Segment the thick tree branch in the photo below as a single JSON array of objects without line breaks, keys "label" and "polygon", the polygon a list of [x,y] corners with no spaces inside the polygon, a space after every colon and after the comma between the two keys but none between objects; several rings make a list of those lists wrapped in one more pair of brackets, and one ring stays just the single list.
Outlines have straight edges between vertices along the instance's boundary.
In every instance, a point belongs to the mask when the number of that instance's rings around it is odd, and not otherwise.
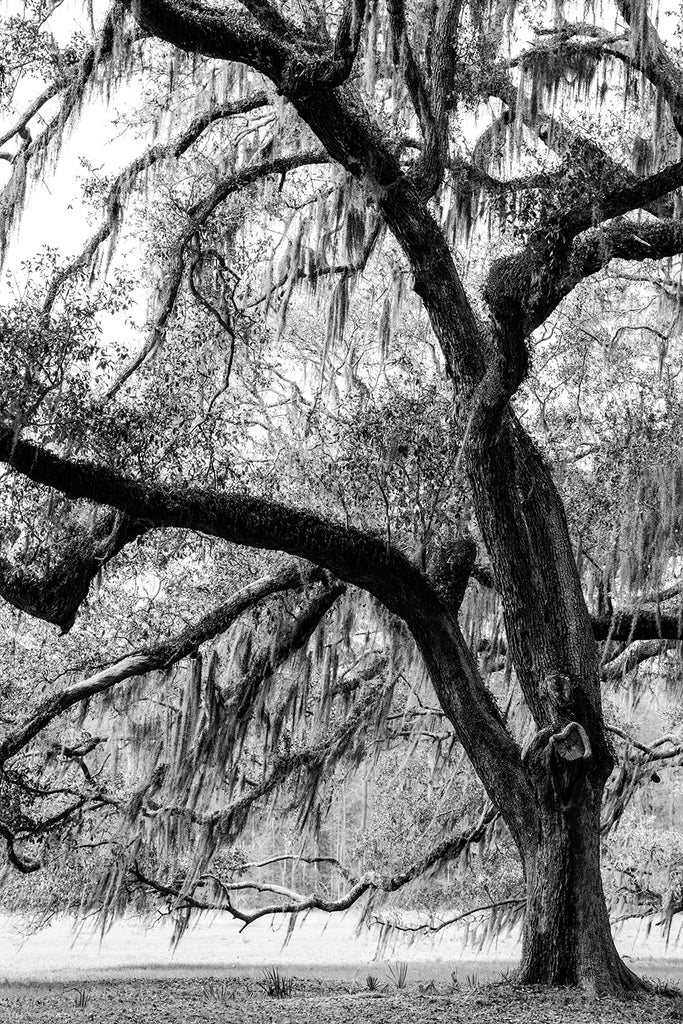
[{"label": "thick tree branch", "polygon": [[428,665],[441,703],[471,758],[477,762],[494,803],[518,801],[521,821],[529,814],[521,809],[530,797],[521,767],[520,753],[482,681],[472,655],[460,631],[455,614],[448,610],[423,574],[397,550],[388,547],[383,537],[342,526],[308,511],[297,510],[266,499],[205,489],[178,488],[145,484],[92,464],[71,462],[25,441],[16,440],[11,429],[0,429],[0,459],[37,482],[57,489],[71,498],[84,498],[125,511],[134,509],[138,518],[156,526],[188,528],[244,545],[285,552],[308,559],[342,580],[372,592],[385,606],[406,621]]},{"label": "thick tree branch", "polygon": [[75,534],[57,564],[53,566],[41,577],[0,557],[0,597],[30,615],[58,625],[64,634],[69,631],[95,577],[126,545],[146,532],[147,527],[129,516],[110,513],[99,519],[90,534]]},{"label": "thick tree branch", "polygon": [[486,297],[495,316],[506,318],[506,310],[512,307],[520,310],[519,330],[528,335],[543,323],[565,297],[584,279],[598,272],[613,259],[638,261],[663,259],[683,252],[683,223],[677,220],[643,220],[639,222],[624,217],[583,232],[564,250],[529,246],[524,251],[496,262],[491,269],[486,286]]}]

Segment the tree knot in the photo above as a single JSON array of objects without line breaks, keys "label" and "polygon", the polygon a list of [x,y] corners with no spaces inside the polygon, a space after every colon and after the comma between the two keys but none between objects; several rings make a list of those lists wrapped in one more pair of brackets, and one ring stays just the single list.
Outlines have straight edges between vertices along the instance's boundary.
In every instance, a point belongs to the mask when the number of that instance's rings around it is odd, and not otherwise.
[{"label": "tree knot", "polygon": [[579,722],[572,721],[559,732],[552,735],[549,740],[549,746],[558,758],[568,762],[580,760],[589,760],[592,755],[592,748],[587,732]]}]

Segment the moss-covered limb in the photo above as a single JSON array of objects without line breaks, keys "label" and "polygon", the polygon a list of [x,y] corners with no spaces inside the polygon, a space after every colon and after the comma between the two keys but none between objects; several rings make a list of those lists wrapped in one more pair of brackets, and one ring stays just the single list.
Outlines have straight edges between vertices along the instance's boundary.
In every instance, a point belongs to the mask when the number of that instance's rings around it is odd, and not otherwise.
[{"label": "moss-covered limb", "polygon": [[201,53],[206,56],[245,63],[271,78],[281,75],[289,53],[288,42],[294,29],[288,22],[286,34],[271,31],[267,21],[264,28],[252,5],[252,14],[238,9],[227,13],[219,7],[211,7],[198,3],[190,3],[185,0],[128,0],[126,5],[139,25],[153,36],[164,39],[184,51]]},{"label": "moss-covered limb", "polygon": [[657,172],[639,179],[629,181],[626,176],[621,175],[612,188],[608,183],[588,203],[578,204],[561,219],[561,226],[570,238],[592,226],[636,210],[648,209],[670,193],[683,186],[683,161],[678,161]]},{"label": "moss-covered limb", "polygon": [[18,753],[54,719],[76,705],[129,679],[172,665],[196,652],[201,645],[224,632],[242,614],[267,597],[284,590],[300,587],[313,575],[304,571],[296,564],[290,564],[274,575],[255,581],[233,594],[228,600],[174,637],[153,646],[139,649],[93,675],[61,690],[42,701],[24,721],[0,742],[0,766]]},{"label": "moss-covered limb", "polygon": [[601,665],[601,677],[603,681],[617,682],[625,678],[639,666],[652,659],[659,658],[669,650],[676,649],[679,640],[668,640],[658,639],[627,641],[626,649]]},{"label": "moss-covered limb", "polygon": [[[130,868],[131,877],[158,895],[175,900],[175,909],[204,910],[221,910],[242,921],[245,927],[263,917],[304,913],[314,908],[329,913],[346,911],[365,895],[371,892],[391,893],[400,890],[432,868],[460,856],[466,849],[482,840],[498,817],[498,812],[489,807],[482,814],[477,824],[471,829],[448,837],[402,871],[390,876],[384,876],[374,872],[367,872],[358,878],[339,865],[350,884],[347,891],[335,899],[315,893],[303,894],[282,886],[254,879],[219,879],[209,874],[201,874],[187,892],[180,886],[160,881],[143,872],[137,863]],[[282,897],[281,901],[253,909],[236,907],[232,901],[233,894],[248,891]],[[196,894],[210,885],[216,895],[212,898]]]},{"label": "moss-covered limb", "polygon": [[556,189],[561,185],[566,173],[564,168],[554,171],[542,171],[507,179],[498,177],[490,173],[477,163],[467,161],[462,158],[456,158],[450,162],[449,169],[460,189],[465,182],[473,186],[483,189],[495,197],[511,194],[548,189]]},{"label": "moss-covered limb", "polygon": [[683,640],[683,620],[680,614],[637,607],[633,609],[616,608],[611,614],[596,616],[592,618],[594,634],[597,640],[630,641],[654,642]]},{"label": "moss-covered limb", "polygon": [[493,800],[506,794],[510,809],[517,803],[522,820],[529,795],[520,763],[519,751],[483,681],[461,631],[455,614],[445,605],[425,575],[397,549],[388,546],[384,537],[341,525],[318,514],[254,496],[196,488],[145,483],[90,463],[76,463],[14,436],[10,428],[0,429],[0,459],[36,482],[57,489],[70,498],[83,498],[133,513],[149,526],[186,528],[248,546],[281,551],[306,559],[330,571],[339,579],[368,591],[407,623],[428,666],[438,696],[463,745],[480,772]]},{"label": "moss-covered limb", "polygon": [[226,176],[216,184],[209,194],[194,204],[187,213],[187,220],[173,250],[170,265],[165,274],[163,295],[151,328],[141,350],[122,371],[107,391],[106,399],[113,397],[163,341],[168,323],[173,313],[185,271],[185,252],[192,239],[209,218],[228,197],[260,179],[275,174],[283,174],[296,168],[329,162],[324,151],[316,149],[267,160]]},{"label": "moss-covered limb", "polygon": [[528,245],[524,251],[495,261],[489,273],[484,294],[493,314],[503,317],[511,303],[517,303],[522,312],[519,324],[520,331],[528,335],[543,323],[565,297],[584,279],[598,272],[613,259],[632,261],[660,260],[683,252],[683,223],[673,219],[661,219],[636,222],[626,217],[620,217],[599,227],[583,231],[575,239],[569,238],[564,243]]},{"label": "moss-covered limb", "polygon": [[32,119],[49,101],[65,88],[70,79],[66,77],[58,77],[47,86],[40,95],[29,104],[11,127],[0,133],[0,146],[5,144],[16,136],[26,132],[27,126]]},{"label": "moss-covered limb", "polygon": [[0,597],[20,610],[32,616],[59,626],[64,634],[69,631],[95,577],[123,548],[145,532],[148,527],[126,515],[110,512],[98,519],[90,534],[79,532],[74,535],[59,559],[42,577],[0,557]]},{"label": "moss-covered limb", "polygon": [[279,12],[266,0],[249,0],[243,5],[249,13],[238,10],[226,11],[197,2],[190,3],[183,0],[128,0],[128,6],[142,28],[184,50],[220,59],[244,63],[264,74],[291,96],[321,88],[332,89],[342,84],[349,76],[355,55],[359,29],[354,23],[352,31],[345,31],[343,18],[337,46],[332,46],[319,34],[297,26]]},{"label": "moss-covered limb", "polygon": [[121,171],[112,184],[104,205],[104,217],[102,223],[87,242],[77,257],[55,275],[49,286],[41,312],[43,317],[48,317],[64,283],[89,265],[103,242],[116,233],[127,198],[139,177],[161,162],[177,159],[189,149],[212,124],[255,110],[269,103],[267,94],[262,91],[251,96],[218,104],[197,116],[179,137],[167,143],[153,145]]},{"label": "moss-covered limb", "polygon": [[28,441],[16,439],[11,428],[0,428],[0,460],[37,483],[53,488],[73,499],[82,498],[132,514],[149,526],[189,528],[239,544],[270,550],[280,550],[309,560],[329,570],[340,579],[369,590],[397,611],[409,612],[402,602],[424,603],[426,614],[438,607],[439,600],[424,575],[397,549],[388,547],[384,538],[372,532],[350,528],[312,512],[295,508],[264,498],[204,488],[192,488],[143,482],[92,463],[71,461]]}]

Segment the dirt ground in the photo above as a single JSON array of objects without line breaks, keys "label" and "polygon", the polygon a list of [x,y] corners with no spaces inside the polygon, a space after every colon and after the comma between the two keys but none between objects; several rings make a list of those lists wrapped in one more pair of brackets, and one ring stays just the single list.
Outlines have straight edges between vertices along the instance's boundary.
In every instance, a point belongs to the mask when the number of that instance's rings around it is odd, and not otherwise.
[{"label": "dirt ground", "polygon": [[268,996],[256,978],[182,979],[88,982],[77,986],[66,984],[0,985],[0,1021],[4,1024],[56,1024],[97,1021],[101,1024],[220,1024],[397,1024],[493,1024],[536,1024],[542,1022],[622,1024],[663,1023],[683,1020],[683,996],[654,996],[626,1002],[588,996],[568,989],[557,992],[522,987],[509,982],[483,985],[465,978],[455,990],[452,984],[408,983],[400,990],[388,979],[379,977],[380,991],[371,991],[366,982],[349,984],[283,975],[293,979],[293,993],[284,999]]}]

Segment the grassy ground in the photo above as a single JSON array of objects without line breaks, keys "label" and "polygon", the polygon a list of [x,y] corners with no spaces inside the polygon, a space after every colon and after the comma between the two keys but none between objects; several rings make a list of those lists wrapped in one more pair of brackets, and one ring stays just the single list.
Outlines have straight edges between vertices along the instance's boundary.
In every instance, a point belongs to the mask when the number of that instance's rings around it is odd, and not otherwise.
[{"label": "grassy ground", "polygon": [[262,978],[181,979],[86,982],[78,986],[64,984],[0,985],[0,1021],[7,1024],[55,1024],[96,1021],[100,1024],[219,1024],[397,1024],[484,1024],[535,1024],[539,1022],[622,1024],[663,1023],[683,1020],[683,996],[658,994],[627,1002],[587,996],[572,990],[550,991],[519,986],[510,981],[483,985],[464,977],[457,988],[451,983],[410,983],[399,989],[394,981],[378,977],[379,989],[369,988],[367,980],[351,983],[283,975],[284,981],[293,980],[292,993],[283,999],[265,993]]}]

